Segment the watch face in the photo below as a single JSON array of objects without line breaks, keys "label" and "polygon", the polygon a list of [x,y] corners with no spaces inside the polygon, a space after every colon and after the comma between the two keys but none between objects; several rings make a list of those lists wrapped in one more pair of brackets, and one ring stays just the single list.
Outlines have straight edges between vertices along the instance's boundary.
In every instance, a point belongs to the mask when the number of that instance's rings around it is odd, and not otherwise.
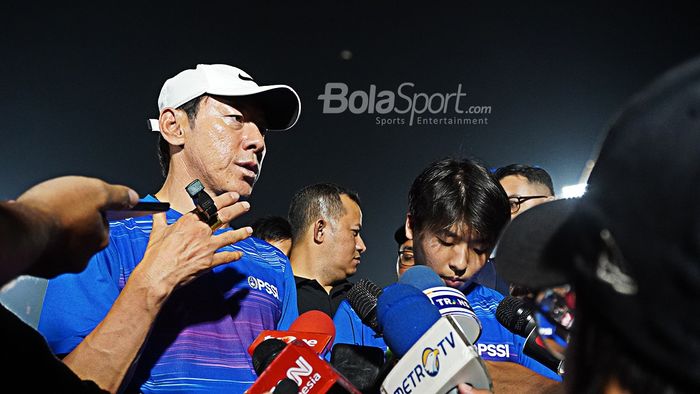
[{"label": "watch face", "polygon": [[186,190],[189,195],[194,198],[196,194],[197,194],[205,189],[204,188],[202,184],[199,180],[200,179],[196,179],[192,182],[187,186],[186,185]]}]

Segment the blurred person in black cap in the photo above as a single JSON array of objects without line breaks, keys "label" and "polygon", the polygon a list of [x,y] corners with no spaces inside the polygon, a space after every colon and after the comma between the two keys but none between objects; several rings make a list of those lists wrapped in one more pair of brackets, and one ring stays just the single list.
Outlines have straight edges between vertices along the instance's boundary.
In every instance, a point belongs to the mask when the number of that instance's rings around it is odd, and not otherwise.
[{"label": "blurred person in black cap", "polygon": [[398,247],[398,254],[396,266],[396,272],[399,277],[408,269],[415,265],[413,250],[413,240],[406,238],[405,223],[397,228],[394,234],[394,238]]},{"label": "blurred person in black cap", "polygon": [[254,221],[251,225],[253,232],[252,236],[265,241],[274,246],[288,256],[292,245],[292,238],[291,227],[288,221],[284,217],[278,216],[265,216]]},{"label": "blurred person in black cap", "polygon": [[[695,59],[668,72],[635,97],[618,116],[609,131],[589,180],[588,191],[582,198],[549,202],[525,212],[512,222],[503,235],[499,244],[498,272],[507,280],[539,290],[536,300],[540,322],[552,325],[539,333],[546,335],[571,325],[571,313],[575,314],[570,343],[566,351],[567,374],[565,380],[569,393],[700,393],[700,319],[695,312],[700,299],[700,206],[696,200],[700,192],[700,96],[700,59]],[[651,180],[669,180],[651,184]]]}]

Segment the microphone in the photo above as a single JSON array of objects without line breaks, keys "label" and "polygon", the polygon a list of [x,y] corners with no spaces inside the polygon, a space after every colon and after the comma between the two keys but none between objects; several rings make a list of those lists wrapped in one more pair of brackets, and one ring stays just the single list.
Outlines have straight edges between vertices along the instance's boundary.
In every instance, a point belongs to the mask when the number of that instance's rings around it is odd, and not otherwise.
[{"label": "microphone", "polygon": [[416,393],[437,393],[456,392],[456,386],[460,383],[468,383],[477,388],[492,390],[492,382],[483,361],[467,338],[467,334],[453,315],[442,316],[437,308],[423,292],[412,286],[399,283],[386,288],[378,300],[378,320],[386,342],[395,354],[401,357],[383,381],[381,388],[383,393],[403,394]]},{"label": "microphone", "polygon": [[513,333],[527,339],[523,347],[523,353],[537,361],[560,375],[564,373],[564,361],[553,356],[544,346],[538,336],[537,330],[537,326],[532,309],[527,304],[524,300],[511,296],[507,296],[499,304],[496,311],[496,317],[499,323]]},{"label": "microphone", "polygon": [[378,326],[376,309],[378,297],[382,294],[382,289],[371,281],[363,278],[353,285],[346,295],[346,298],[352,308],[360,318],[363,323],[371,328],[377,333],[381,333]]},{"label": "microphone", "polygon": [[440,317],[440,313],[423,292],[412,286],[398,283],[386,287],[378,299],[377,312],[379,327],[383,333],[385,342],[391,351],[398,357],[402,357],[409,349]]},{"label": "microphone", "polygon": [[377,347],[339,343],[332,347],[330,363],[335,369],[349,380],[352,385],[365,394],[375,393],[379,394],[378,378],[383,370],[384,362],[384,351]]},{"label": "microphone", "polygon": [[287,343],[278,339],[270,338],[260,343],[253,352],[253,362],[254,368],[259,377],[247,391],[248,394],[260,394],[268,392],[279,386],[285,378],[292,380],[297,387],[298,392],[308,394],[338,393],[361,394],[350,382],[327,363],[319,357],[311,347],[302,341],[297,339]]},{"label": "microphone", "polygon": [[289,378],[284,378],[276,385],[273,391],[276,394],[298,394],[299,390],[299,386],[295,382],[295,381]]},{"label": "microphone", "polygon": [[335,335],[335,327],[332,320],[325,313],[315,310],[311,310],[302,314],[290,325],[289,330],[282,331],[278,330],[263,330],[248,348],[248,354],[253,355],[255,348],[267,339],[276,338],[281,340],[286,343],[290,343],[297,339],[302,341],[314,349],[315,352],[323,357],[331,348]]},{"label": "microphone", "polygon": [[410,268],[403,273],[398,282],[416,287],[424,292],[435,306],[437,306],[442,316],[450,315],[460,324],[467,337],[468,341],[473,344],[477,341],[481,334],[482,330],[481,323],[471,307],[464,294],[459,290],[445,286],[443,281],[430,267],[418,265]]}]

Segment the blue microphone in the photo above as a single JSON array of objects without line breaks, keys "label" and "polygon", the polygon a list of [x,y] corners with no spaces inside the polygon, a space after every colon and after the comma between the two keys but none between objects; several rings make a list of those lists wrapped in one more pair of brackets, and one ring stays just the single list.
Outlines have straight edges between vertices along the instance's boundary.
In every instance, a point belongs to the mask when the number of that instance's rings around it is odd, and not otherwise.
[{"label": "blue microphone", "polygon": [[402,357],[421,336],[441,317],[440,313],[423,292],[412,286],[398,283],[386,287],[378,298],[377,311],[378,322],[387,345],[396,356]]},{"label": "blue microphone", "polygon": [[426,266],[419,265],[406,270],[400,278],[399,283],[413,286],[422,291],[438,309],[442,316],[452,316],[460,325],[470,343],[474,344],[480,336],[482,329],[480,322],[463,293],[457,289],[445,286],[444,282],[433,270]]}]

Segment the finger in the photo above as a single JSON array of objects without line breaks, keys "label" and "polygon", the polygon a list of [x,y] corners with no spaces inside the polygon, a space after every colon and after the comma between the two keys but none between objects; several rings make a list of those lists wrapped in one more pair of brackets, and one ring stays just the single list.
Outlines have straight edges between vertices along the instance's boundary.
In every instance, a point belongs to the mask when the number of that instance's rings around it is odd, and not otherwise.
[{"label": "finger", "polygon": [[113,210],[126,209],[134,206],[138,202],[139,196],[133,189],[120,185],[113,185],[104,183],[105,188],[107,193],[107,197],[105,202],[101,208],[101,210]]},{"label": "finger", "polygon": [[219,220],[224,223],[228,223],[234,219],[249,211],[250,209],[250,203],[246,201],[241,201],[243,202],[238,202],[230,206],[225,207],[219,210],[218,215]]},{"label": "finger", "polygon": [[244,252],[239,251],[225,251],[223,252],[219,252],[214,255],[212,262],[212,267],[236,261],[243,257]]},{"label": "finger", "polygon": [[166,215],[163,211],[163,213],[157,213],[153,215],[152,232],[155,231],[165,228],[167,226],[167,222]]},{"label": "finger", "polygon": [[214,245],[218,248],[228,245],[233,244],[247,238],[251,235],[253,231],[251,227],[245,227],[240,229],[227,231],[221,234],[212,237],[212,241]]},{"label": "finger", "polygon": [[230,206],[234,204],[239,200],[240,196],[237,192],[229,192],[227,193],[223,193],[222,195],[214,197],[213,200],[217,208],[217,210],[221,210],[222,208]]}]

